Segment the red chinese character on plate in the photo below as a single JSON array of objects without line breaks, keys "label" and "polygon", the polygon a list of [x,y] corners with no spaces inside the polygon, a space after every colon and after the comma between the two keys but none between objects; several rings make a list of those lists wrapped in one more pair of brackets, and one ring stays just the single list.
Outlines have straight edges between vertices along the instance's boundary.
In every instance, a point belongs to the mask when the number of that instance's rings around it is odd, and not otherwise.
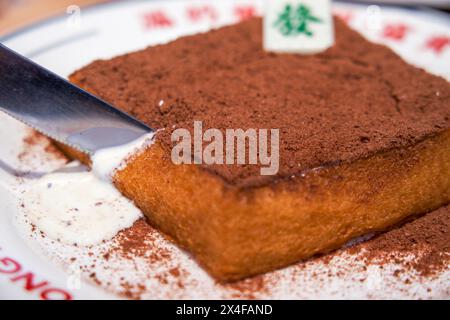
[{"label": "red chinese character on plate", "polygon": [[251,18],[255,16],[256,16],[256,11],[255,7],[251,6],[236,6],[234,9],[234,13],[237,17],[239,21],[243,21]]},{"label": "red chinese character on plate", "polygon": [[211,21],[216,21],[218,17],[216,10],[213,7],[204,5],[206,6],[194,7],[189,7],[186,12],[189,19],[194,22],[197,22],[205,18],[209,19]]},{"label": "red chinese character on plate", "polygon": [[154,11],[146,13],[143,17],[145,23],[145,27],[149,29],[154,28],[165,28],[173,26],[173,21],[166,15],[164,11],[158,10],[159,11]]},{"label": "red chinese character on plate", "polygon": [[383,37],[398,41],[402,41],[405,37],[408,32],[412,30],[409,26],[399,23],[401,24],[389,24],[385,25],[382,33]]},{"label": "red chinese character on plate", "polygon": [[443,52],[446,47],[450,46],[450,36],[432,36],[426,43],[425,47],[432,50],[437,54],[439,54]]}]

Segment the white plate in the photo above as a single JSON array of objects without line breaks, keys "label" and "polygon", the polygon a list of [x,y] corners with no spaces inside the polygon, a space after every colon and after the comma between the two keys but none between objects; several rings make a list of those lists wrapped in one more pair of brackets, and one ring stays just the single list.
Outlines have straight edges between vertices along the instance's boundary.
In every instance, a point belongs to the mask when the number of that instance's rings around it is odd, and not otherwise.
[{"label": "white plate", "polygon": [[[264,276],[267,288],[262,292],[251,292],[252,288],[242,289],[218,285],[195,264],[190,257],[155,233],[154,250],[165,248],[171,252],[171,261],[163,265],[140,265],[140,260],[113,270],[97,265],[91,270],[83,270],[80,275],[83,280],[81,287],[73,288],[74,273],[70,271],[70,258],[75,255],[87,263],[93,262],[84,248],[72,248],[37,237],[30,231],[16,225],[23,218],[17,198],[20,187],[28,178],[14,176],[12,172],[47,172],[62,166],[62,161],[45,152],[45,140],[38,145],[33,153],[21,154],[26,146],[23,141],[29,130],[12,119],[0,114],[0,135],[2,139],[0,146],[0,298],[34,299],[71,297],[76,299],[115,298],[123,288],[118,284],[123,278],[133,285],[145,283],[147,289],[140,298],[232,298],[236,297],[277,298],[449,298],[448,272],[437,277],[405,285],[402,279],[395,279],[389,272],[396,265],[380,270],[374,267],[362,272],[362,266],[345,255],[337,255],[327,266],[313,261],[306,263],[303,268],[291,267]],[[0,39],[6,45],[65,77],[75,70],[96,59],[107,58],[171,40],[182,35],[205,31],[213,27],[236,22],[244,15],[262,12],[262,1],[230,1],[137,1],[115,2],[83,9],[80,16],[75,6],[68,9],[69,15],[53,18]],[[450,25],[448,16],[398,8],[336,3],[335,8],[337,13],[348,20],[349,24],[366,35],[369,39],[389,45],[409,62],[450,80]],[[179,285],[180,279],[156,280],[160,274],[166,274],[172,267],[178,267],[185,271],[183,283]],[[103,280],[102,288],[89,281],[89,275],[95,269],[96,277]]]}]

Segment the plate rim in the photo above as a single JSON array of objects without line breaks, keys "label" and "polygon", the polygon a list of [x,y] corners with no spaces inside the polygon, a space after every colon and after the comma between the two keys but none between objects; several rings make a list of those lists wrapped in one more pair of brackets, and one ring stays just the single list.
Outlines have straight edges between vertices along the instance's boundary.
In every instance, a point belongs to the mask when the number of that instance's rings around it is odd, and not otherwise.
[{"label": "plate rim", "polygon": [[[9,41],[35,29],[57,22],[62,19],[66,18],[67,13],[58,13],[34,22],[32,22],[0,36],[0,44]],[[378,3],[379,6],[411,11],[430,17],[438,17],[441,22],[446,23],[450,28],[450,14],[445,13],[433,8],[430,8],[418,5],[402,6],[398,4],[382,3]],[[120,1],[108,0],[103,2],[86,5],[82,7],[83,11],[91,14],[95,11],[106,7],[121,6],[135,3],[156,2],[160,1],[166,3],[169,1],[165,0],[134,0]],[[336,3],[341,4],[348,4],[358,6],[366,6],[373,5],[373,3],[364,3],[353,0],[337,0]],[[187,2],[191,0],[168,0],[171,2]],[[221,1],[228,1],[226,0],[218,0]]]}]

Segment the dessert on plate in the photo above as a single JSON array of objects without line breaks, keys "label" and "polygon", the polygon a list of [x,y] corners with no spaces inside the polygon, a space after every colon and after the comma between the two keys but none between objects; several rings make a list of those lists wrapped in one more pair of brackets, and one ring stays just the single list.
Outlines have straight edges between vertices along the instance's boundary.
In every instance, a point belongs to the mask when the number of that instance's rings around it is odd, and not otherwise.
[{"label": "dessert on plate", "polygon": [[[262,51],[262,20],[255,18],[239,24],[188,37],[105,61],[96,61],[73,74],[71,81],[129,113],[158,131],[154,145],[128,159],[127,166],[115,172],[114,185],[144,212],[149,222],[190,252],[207,271],[220,281],[230,281],[272,270],[338,247],[353,238],[370,232],[381,231],[407,218],[430,211],[450,202],[450,87],[447,81],[408,64],[386,47],[371,43],[336,19],[336,44],[325,52],[314,55],[278,54]],[[280,163],[277,175],[261,176],[259,165],[175,165],[171,159],[171,133],[177,128],[192,128],[193,121],[202,121],[205,130],[209,128],[278,128],[280,133]],[[71,149],[61,146],[70,156],[83,160],[87,158]]]}]

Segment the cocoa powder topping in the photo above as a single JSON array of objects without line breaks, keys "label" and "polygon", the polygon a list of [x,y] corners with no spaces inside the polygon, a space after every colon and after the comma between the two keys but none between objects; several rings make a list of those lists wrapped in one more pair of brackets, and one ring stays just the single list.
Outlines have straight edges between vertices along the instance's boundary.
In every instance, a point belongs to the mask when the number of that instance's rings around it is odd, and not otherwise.
[{"label": "cocoa powder topping", "polygon": [[237,129],[260,128],[280,130],[280,169],[277,175],[262,180],[257,165],[229,165],[207,166],[207,170],[236,185],[266,184],[276,179],[291,176],[305,170],[328,164],[357,159],[387,149],[410,145],[431,135],[444,131],[450,127],[450,84],[443,79],[429,74],[406,63],[388,48],[371,43],[340,21],[336,21],[336,45],[323,53],[315,55],[273,54],[262,50],[261,19],[255,19],[206,33],[182,38],[165,45],[160,45],[105,61],[97,61],[75,73],[72,80],[155,128],[166,128],[160,138],[170,157],[170,134],[174,127],[192,129],[194,120],[203,120],[203,129],[217,128],[223,131],[227,128]]}]

